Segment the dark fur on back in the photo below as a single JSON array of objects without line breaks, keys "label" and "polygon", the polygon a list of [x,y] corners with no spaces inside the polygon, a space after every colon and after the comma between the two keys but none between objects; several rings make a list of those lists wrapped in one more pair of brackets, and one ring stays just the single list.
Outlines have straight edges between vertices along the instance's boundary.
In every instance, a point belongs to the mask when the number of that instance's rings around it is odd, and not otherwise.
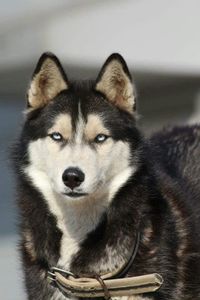
[{"label": "dark fur on back", "polygon": [[[47,280],[47,273],[50,267],[58,265],[61,243],[63,232],[58,228],[57,219],[49,209],[46,199],[23,172],[23,168],[30,164],[28,153],[29,142],[44,137],[56,113],[67,111],[73,116],[74,121],[77,117],[78,105],[80,104],[83,116],[86,120],[89,112],[94,112],[100,115],[104,114],[104,122],[111,132],[115,141],[124,141],[128,144],[132,154],[130,161],[131,166],[137,163],[137,170],[118,191],[107,209],[102,215],[96,228],[91,231],[81,243],[78,253],[74,255],[70,265],[70,270],[76,274],[90,274],[95,272],[100,273],[102,264],[108,267],[110,272],[109,262],[114,261],[118,256],[126,260],[126,249],[130,253],[136,239],[137,231],[141,236],[138,252],[132,266],[129,270],[127,276],[143,275],[156,272],[162,275],[165,282],[158,292],[142,295],[139,299],[170,300],[195,300],[200,299],[200,238],[199,234],[200,218],[200,126],[186,126],[163,130],[155,134],[149,139],[145,139],[135,124],[135,117],[128,112],[109,103],[101,92],[94,91],[93,85],[81,85],[71,84],[70,88],[56,96],[56,100],[46,107],[39,108],[29,113],[19,141],[14,150],[14,161],[17,178],[18,204],[20,209],[21,254],[25,275],[25,282],[29,300],[43,300],[52,299],[56,288],[50,286]],[[108,257],[107,247],[111,255]],[[61,295],[57,299],[63,299]]]}]

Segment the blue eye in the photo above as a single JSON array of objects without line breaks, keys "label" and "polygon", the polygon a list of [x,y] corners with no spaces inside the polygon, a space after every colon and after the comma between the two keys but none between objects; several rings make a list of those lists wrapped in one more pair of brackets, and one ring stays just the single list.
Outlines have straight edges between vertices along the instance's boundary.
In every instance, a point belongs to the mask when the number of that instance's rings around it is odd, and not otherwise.
[{"label": "blue eye", "polygon": [[61,134],[57,132],[54,132],[48,135],[55,141],[59,141],[58,142],[63,140],[63,138]]},{"label": "blue eye", "polygon": [[108,136],[104,134],[99,134],[95,137],[94,142],[97,143],[102,143],[107,140]]}]

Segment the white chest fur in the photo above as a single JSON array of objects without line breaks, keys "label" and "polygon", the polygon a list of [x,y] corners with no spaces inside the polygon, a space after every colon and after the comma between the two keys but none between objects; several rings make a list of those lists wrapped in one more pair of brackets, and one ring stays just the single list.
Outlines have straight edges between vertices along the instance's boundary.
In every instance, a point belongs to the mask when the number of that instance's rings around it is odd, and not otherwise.
[{"label": "white chest fur", "polygon": [[62,234],[60,250],[60,257],[58,262],[58,266],[65,268],[67,270],[69,267],[73,256],[78,252],[80,243],[85,239],[86,235],[96,227],[99,221],[102,214],[106,208],[106,204],[101,201],[97,199],[84,199],[84,201],[78,200],[67,201],[66,199],[60,198],[52,191],[52,188],[48,176],[44,172],[40,171],[32,166],[28,166],[25,172],[32,181],[37,188],[42,194],[52,214],[56,217],[57,223],[58,228],[61,230]]},{"label": "white chest fur", "polygon": [[[79,200],[75,202],[71,201],[66,201],[66,199],[62,199],[53,191],[47,175],[30,165],[30,166],[26,168],[25,172],[32,181],[35,187],[41,192],[51,212],[57,218],[57,225],[62,233],[60,248],[60,254],[57,266],[70,271],[70,265],[75,254],[79,251],[81,243],[86,237],[89,232],[95,229],[103,213],[107,209],[108,202],[105,197],[101,197],[101,199],[95,198],[84,199],[84,201]],[[97,270],[99,269],[104,272],[113,270],[113,267],[120,266],[124,261],[124,254],[121,258],[117,253],[113,253],[113,249],[109,247],[106,247],[105,257],[101,259],[95,267]],[[55,291],[55,292],[51,300],[67,300],[60,292]],[[124,249],[123,254],[128,250]]]}]

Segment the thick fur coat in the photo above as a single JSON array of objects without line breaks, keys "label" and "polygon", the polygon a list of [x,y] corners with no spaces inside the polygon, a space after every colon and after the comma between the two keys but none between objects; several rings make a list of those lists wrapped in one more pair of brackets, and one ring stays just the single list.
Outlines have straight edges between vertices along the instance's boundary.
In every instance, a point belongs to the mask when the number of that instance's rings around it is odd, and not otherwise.
[{"label": "thick fur coat", "polygon": [[[158,132],[149,139],[145,139],[137,126],[135,89],[132,83],[130,74],[123,58],[117,54],[111,55],[104,65],[96,81],[74,82],[68,80],[58,59],[50,53],[46,53],[40,59],[33,76],[28,93],[26,120],[20,137],[14,148],[13,159],[16,173],[18,201],[20,218],[20,250],[24,270],[26,291],[29,300],[59,300],[66,299],[60,291],[50,285],[47,279],[47,272],[53,266],[58,266],[79,275],[96,273],[100,274],[115,270],[128,260],[138,232],[140,232],[140,241],[138,251],[134,261],[126,276],[142,275],[157,272],[163,276],[164,283],[158,292],[131,297],[132,300],[152,299],[157,300],[200,300],[200,176],[200,126],[187,126],[172,128]],[[68,175],[71,169],[75,170],[75,175]]]}]

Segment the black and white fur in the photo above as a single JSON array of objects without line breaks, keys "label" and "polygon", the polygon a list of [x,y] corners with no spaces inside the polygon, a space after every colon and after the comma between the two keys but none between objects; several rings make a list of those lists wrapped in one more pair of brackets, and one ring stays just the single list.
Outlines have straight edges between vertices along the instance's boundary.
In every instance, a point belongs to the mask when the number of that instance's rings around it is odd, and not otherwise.
[{"label": "black and white fur", "polygon": [[[200,236],[199,232],[200,216],[200,177],[199,173],[200,151],[200,126],[188,126],[169,129],[158,133],[146,140],[136,126],[136,94],[125,60],[118,54],[113,54],[107,60],[95,81],[74,82],[69,80],[57,58],[53,54],[44,53],[39,61],[28,89],[26,119],[19,141],[15,146],[13,158],[17,180],[18,203],[20,211],[21,255],[24,269],[26,290],[29,300],[59,300],[66,299],[58,290],[48,284],[47,273],[52,266],[58,266],[79,275],[96,273],[100,274],[114,270],[124,264],[128,259],[136,239],[137,231],[141,236],[139,247],[135,260],[127,275],[141,275],[157,272],[163,276],[164,284],[159,291],[135,297],[131,300],[153,299],[166,300],[183,300],[200,299]],[[63,173],[70,168],[80,169],[84,176],[83,182],[75,188],[70,188],[63,179]]]}]

